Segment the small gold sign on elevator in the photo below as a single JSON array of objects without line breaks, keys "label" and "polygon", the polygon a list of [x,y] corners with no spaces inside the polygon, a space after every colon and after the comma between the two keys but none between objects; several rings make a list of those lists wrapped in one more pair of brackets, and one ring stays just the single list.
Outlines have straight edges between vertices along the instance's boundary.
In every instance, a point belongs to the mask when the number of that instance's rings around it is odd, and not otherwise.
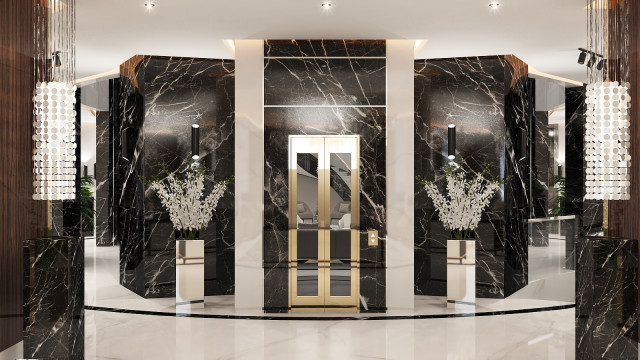
[{"label": "small gold sign on elevator", "polygon": [[368,233],[368,245],[371,246],[378,246],[378,231],[376,230],[369,230]]}]

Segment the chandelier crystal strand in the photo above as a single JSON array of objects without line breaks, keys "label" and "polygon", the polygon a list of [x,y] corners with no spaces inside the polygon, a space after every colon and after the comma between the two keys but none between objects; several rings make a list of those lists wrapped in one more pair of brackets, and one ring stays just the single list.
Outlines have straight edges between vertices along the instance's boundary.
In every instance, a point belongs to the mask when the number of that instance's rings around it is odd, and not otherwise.
[{"label": "chandelier crystal strand", "polygon": [[595,0],[588,3],[589,14],[588,19],[589,47],[591,53],[603,54],[604,65],[599,69],[595,66],[588,67],[589,82],[586,94],[585,154],[586,166],[586,199],[605,200],[630,200],[630,176],[629,169],[631,164],[630,147],[630,127],[629,64],[629,42],[628,38],[629,24],[629,0],[612,1],[608,0]]},{"label": "chandelier crystal strand", "polygon": [[34,118],[33,122],[34,132],[33,139],[35,143],[33,155],[34,169],[34,200],[60,200],[75,199],[76,151],[77,146],[75,122],[76,118],[75,53],[75,0],[39,0],[34,8],[34,68],[35,88],[33,96],[34,108]]}]

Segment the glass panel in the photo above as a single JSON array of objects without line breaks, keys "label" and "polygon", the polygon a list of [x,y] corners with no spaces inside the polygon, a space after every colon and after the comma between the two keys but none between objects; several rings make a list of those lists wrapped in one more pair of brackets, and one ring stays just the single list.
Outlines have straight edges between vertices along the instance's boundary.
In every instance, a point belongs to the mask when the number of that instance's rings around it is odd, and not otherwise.
[{"label": "glass panel", "polygon": [[330,190],[329,202],[330,216],[330,296],[347,296],[351,295],[351,160],[351,153],[330,153]]},{"label": "glass panel", "polygon": [[319,201],[318,186],[318,154],[300,153],[297,157],[297,274],[297,296],[318,296],[318,220],[318,205]]}]

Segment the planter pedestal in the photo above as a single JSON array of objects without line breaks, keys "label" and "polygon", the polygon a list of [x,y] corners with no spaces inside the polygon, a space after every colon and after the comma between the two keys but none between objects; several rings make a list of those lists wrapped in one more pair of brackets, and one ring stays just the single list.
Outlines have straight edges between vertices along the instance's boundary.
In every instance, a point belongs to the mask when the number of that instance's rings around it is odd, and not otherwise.
[{"label": "planter pedestal", "polygon": [[447,308],[467,308],[474,309],[476,301],[475,274],[476,263],[475,258],[475,240],[453,240],[451,239],[447,241]]},{"label": "planter pedestal", "polygon": [[186,310],[197,308],[204,308],[204,240],[176,240],[176,308]]}]

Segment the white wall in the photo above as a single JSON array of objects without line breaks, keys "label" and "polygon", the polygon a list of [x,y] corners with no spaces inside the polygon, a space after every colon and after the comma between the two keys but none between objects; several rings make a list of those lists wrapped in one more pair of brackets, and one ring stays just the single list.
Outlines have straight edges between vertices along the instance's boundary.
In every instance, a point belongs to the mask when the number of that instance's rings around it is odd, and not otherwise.
[{"label": "white wall", "polygon": [[387,245],[386,249],[387,265],[386,295],[388,312],[413,310],[414,306],[414,152],[414,40],[387,40],[387,212]]},{"label": "white wall", "polygon": [[94,165],[96,161],[96,118],[94,114],[86,108],[82,108],[81,113],[81,133],[80,137],[81,147],[81,165],[88,165],[88,171],[89,175],[94,175]]},{"label": "white wall", "polygon": [[235,309],[262,311],[264,298],[262,258],[263,224],[263,174],[264,158],[263,83],[264,73],[263,40],[235,40],[235,102],[236,106],[235,121],[236,126],[235,141],[235,279]]}]

